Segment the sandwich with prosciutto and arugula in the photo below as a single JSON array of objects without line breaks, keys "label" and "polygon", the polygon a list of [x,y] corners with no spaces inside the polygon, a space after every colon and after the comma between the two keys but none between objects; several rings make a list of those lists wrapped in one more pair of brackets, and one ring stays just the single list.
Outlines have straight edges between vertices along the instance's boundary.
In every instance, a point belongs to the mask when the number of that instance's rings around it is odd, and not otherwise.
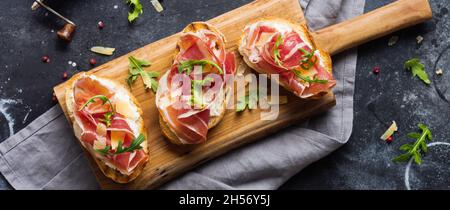
[{"label": "sandwich with prosciutto and arugula", "polygon": [[336,84],[332,74],[332,64],[330,56],[328,53],[317,48],[311,36],[306,25],[297,25],[281,19],[265,19],[257,21],[246,26],[239,46],[239,51],[247,65],[259,73],[268,75],[275,74],[279,75],[278,83],[286,89],[290,91],[300,98],[319,98],[329,92]]},{"label": "sandwich with prosciutto and arugula", "polygon": [[71,78],[68,82],[65,94],[65,100],[69,117],[72,123],[75,135],[81,144],[91,155],[105,176],[118,183],[127,183],[135,179],[141,172],[148,160],[147,136],[142,116],[143,114],[139,104],[132,94],[122,85],[108,79],[100,77],[87,73],[79,73]]},{"label": "sandwich with prosciutto and arugula", "polygon": [[226,83],[228,76],[236,74],[236,62],[234,53],[225,51],[225,38],[218,30],[208,23],[202,22],[195,22],[188,25],[181,33],[177,46],[173,63],[170,69],[160,78],[159,85],[156,96],[156,105],[160,114],[160,125],[163,135],[171,142],[178,145],[198,144],[206,141],[208,132],[212,128],[218,124],[223,117],[226,109],[227,97],[231,88]]}]

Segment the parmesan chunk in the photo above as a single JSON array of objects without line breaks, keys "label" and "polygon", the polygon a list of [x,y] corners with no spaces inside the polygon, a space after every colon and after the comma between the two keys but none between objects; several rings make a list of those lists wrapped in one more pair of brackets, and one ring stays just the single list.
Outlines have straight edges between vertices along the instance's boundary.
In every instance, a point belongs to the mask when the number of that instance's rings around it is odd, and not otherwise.
[{"label": "parmesan chunk", "polygon": [[394,132],[398,130],[398,129],[397,125],[395,121],[393,121],[393,123],[391,125],[380,138],[385,141],[391,136],[392,136]]}]

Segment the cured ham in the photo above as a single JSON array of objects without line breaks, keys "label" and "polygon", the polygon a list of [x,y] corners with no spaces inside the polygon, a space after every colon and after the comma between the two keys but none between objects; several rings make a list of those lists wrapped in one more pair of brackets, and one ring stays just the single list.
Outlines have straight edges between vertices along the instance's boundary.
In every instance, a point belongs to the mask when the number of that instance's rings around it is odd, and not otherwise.
[{"label": "cured ham", "polygon": [[225,41],[223,35],[207,23],[196,22],[185,28],[179,40],[177,48],[178,52],[175,57],[172,67],[161,77],[156,98],[156,104],[160,113],[161,124],[163,128],[163,132],[173,143],[180,144],[197,144],[206,141],[208,130],[213,127],[224,112],[225,96],[228,89],[224,83],[226,76],[235,74],[236,68],[236,62],[234,53],[225,51]]},{"label": "cured ham", "polygon": [[239,48],[241,54],[247,64],[259,73],[268,74],[279,74],[279,84],[302,98],[315,98],[325,94],[330,91],[337,84],[333,78],[330,54],[316,48],[308,33],[306,26],[294,25],[283,20],[262,20],[245,26],[244,33]]},{"label": "cured ham", "polygon": [[126,89],[109,80],[82,73],[75,76],[70,80],[71,86],[66,92],[66,103],[74,125],[75,134],[82,145],[90,152],[92,156],[107,167],[116,172],[117,174],[106,174],[104,167],[100,167],[105,174],[112,178],[117,178],[116,182],[127,182],[135,178],[134,173],[138,166],[142,166],[148,161],[148,152],[145,131],[140,109],[133,98]]}]

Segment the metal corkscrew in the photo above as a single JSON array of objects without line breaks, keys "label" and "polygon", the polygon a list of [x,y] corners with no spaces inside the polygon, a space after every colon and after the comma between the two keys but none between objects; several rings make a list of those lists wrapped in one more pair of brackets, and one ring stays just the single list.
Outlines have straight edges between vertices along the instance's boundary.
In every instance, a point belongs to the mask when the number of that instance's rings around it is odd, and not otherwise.
[{"label": "metal corkscrew", "polygon": [[42,6],[44,8],[55,15],[64,20],[66,23],[61,29],[57,31],[57,34],[59,38],[65,41],[70,42],[72,39],[76,28],[76,24],[70,20],[54,10],[44,3],[43,2],[42,0],[37,0],[32,4],[31,9],[34,10],[35,10]]}]

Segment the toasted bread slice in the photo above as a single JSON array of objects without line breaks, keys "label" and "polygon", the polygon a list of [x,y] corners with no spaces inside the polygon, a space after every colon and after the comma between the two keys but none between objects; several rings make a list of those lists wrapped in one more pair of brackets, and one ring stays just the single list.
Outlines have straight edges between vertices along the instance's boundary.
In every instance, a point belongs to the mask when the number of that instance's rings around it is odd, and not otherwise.
[{"label": "toasted bread slice", "polygon": [[[224,42],[218,44],[225,44],[226,42],[225,36],[217,29],[213,26],[212,25],[205,22],[193,22],[188,25],[182,30],[182,33],[195,33],[201,30],[208,30],[216,34],[221,37]],[[178,54],[180,51],[180,40],[179,43],[177,45],[175,52],[175,54]],[[219,45],[215,47],[218,48],[223,47],[225,46],[219,46]]]},{"label": "toasted bread slice", "polygon": [[[203,22],[193,22],[185,27],[182,31],[182,33],[195,33],[201,30],[208,30],[218,35],[223,41],[223,43],[218,43],[217,48],[226,47],[221,45],[221,44],[225,45],[226,40],[223,34],[213,26],[207,23]],[[166,138],[170,142],[177,145],[184,145],[185,143],[179,139],[179,138],[175,133],[170,127],[160,111],[159,121],[162,133]],[[214,127],[221,121],[225,114],[226,108],[229,98],[227,95],[231,88],[227,88],[224,91],[224,100],[223,100],[219,110],[219,114],[212,116],[210,116],[208,124],[208,130]],[[180,51],[180,42],[179,42],[175,51],[175,57]],[[162,76],[159,81],[165,80],[166,76]]]},{"label": "toasted bread slice", "polygon": [[[322,50],[318,49],[311,35],[310,34],[307,26],[303,24],[294,24],[284,19],[274,18],[263,18],[248,24],[249,26],[256,23],[261,22],[266,22],[270,24],[281,24],[296,31],[300,36],[305,43],[311,48],[316,50],[315,54],[319,59],[319,63],[327,72],[332,73],[332,63],[331,56],[326,52]],[[249,58],[251,53],[246,48],[246,42],[245,40],[246,36],[245,32],[241,37],[240,42],[238,49],[240,54],[242,55],[243,59],[248,66],[257,72],[263,74],[267,72],[258,66],[251,62]],[[304,97],[310,99],[318,99],[327,94],[327,92],[321,92],[315,95]],[[286,86],[285,84],[280,82],[279,84],[286,89],[290,91],[290,87]],[[268,76],[270,77],[270,73]]]},{"label": "toasted bread slice", "polygon": [[[126,183],[130,182],[139,176],[149,159],[146,159],[140,163],[133,169],[131,173],[123,173],[116,169],[110,164],[101,159],[97,153],[91,146],[87,146],[81,139],[82,126],[75,116],[75,106],[74,85],[77,80],[84,77],[90,77],[103,82],[117,94],[124,94],[123,97],[129,98],[129,103],[133,108],[133,110],[138,117],[134,119],[132,123],[135,123],[138,133],[143,135],[147,139],[147,134],[142,116],[143,116],[143,112],[137,100],[129,91],[129,90],[122,85],[112,80],[94,76],[88,73],[82,72],[72,77],[67,83],[65,93],[65,98],[67,113],[73,126],[75,135],[84,149],[89,152],[92,158],[93,158],[104,175],[109,178],[118,183]],[[146,140],[141,145],[145,153],[148,154],[148,144]]]}]

